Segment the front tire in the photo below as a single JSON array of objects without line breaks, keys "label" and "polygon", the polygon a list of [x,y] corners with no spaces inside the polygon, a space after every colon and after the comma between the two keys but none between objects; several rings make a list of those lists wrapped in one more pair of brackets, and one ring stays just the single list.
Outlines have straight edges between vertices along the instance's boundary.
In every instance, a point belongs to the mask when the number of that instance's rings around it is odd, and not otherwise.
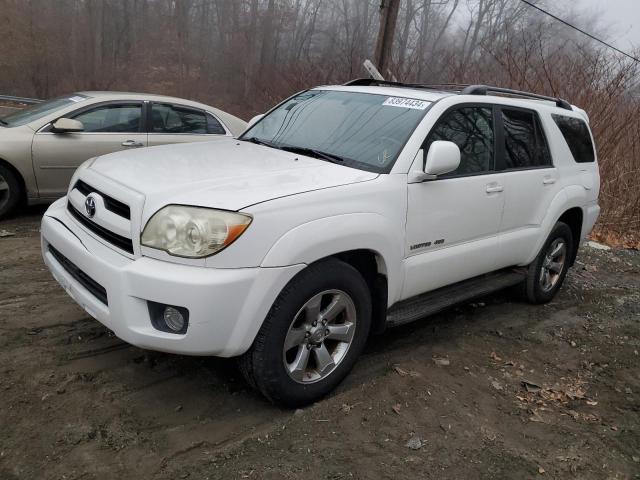
[{"label": "front tire", "polygon": [[531,303],[536,304],[547,303],[553,299],[562,285],[574,254],[574,244],[572,231],[569,226],[562,222],[557,222],[535,260],[528,266],[527,277],[524,283],[525,298]]},{"label": "front tire", "polygon": [[0,219],[1,219],[13,212],[19,203],[22,196],[22,189],[19,181],[15,173],[0,163]]},{"label": "front tire", "polygon": [[239,359],[240,370],[247,379],[248,383],[255,387],[274,403],[288,407],[298,407],[314,402],[332,391],[350,371],[364,348],[371,325],[371,298],[368,286],[358,271],[348,264],[336,259],[329,259],[311,265],[294,277],[279,295],[269,312],[250,350]]}]

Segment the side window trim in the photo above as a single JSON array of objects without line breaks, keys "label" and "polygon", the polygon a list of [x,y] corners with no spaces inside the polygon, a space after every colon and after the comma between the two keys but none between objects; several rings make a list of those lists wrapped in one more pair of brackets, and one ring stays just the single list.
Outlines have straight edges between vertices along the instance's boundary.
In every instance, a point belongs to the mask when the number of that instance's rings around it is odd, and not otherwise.
[{"label": "side window trim", "polygon": [[[539,155],[544,155],[543,150],[547,152],[549,163],[545,163],[540,167],[554,168],[555,166],[550,146],[543,123],[539,112],[534,111],[534,116],[536,139],[536,147]],[[541,145],[537,145],[540,140],[542,143]],[[547,160],[544,157],[543,160]]]},{"label": "side window trim", "polygon": [[108,100],[87,105],[56,118],[39,129],[35,134],[47,133],[54,134],[51,132],[52,124],[60,118],[74,118],[79,115],[98,108],[114,105],[124,105],[137,106],[141,108],[141,116],[139,124],[139,130],[136,132],[77,132],[73,135],[93,134],[91,135],[117,135],[137,133],[145,133],[145,122],[144,101],[140,100]]},{"label": "side window trim", "polygon": [[[496,104],[494,109],[495,115],[494,119],[496,123],[495,126],[499,143],[496,146],[496,164],[497,170],[505,173],[519,171],[547,169],[551,169],[555,168],[548,141],[539,113],[533,109],[523,107],[500,104]],[[551,161],[551,165],[537,165],[525,167],[507,168],[506,162],[505,139],[505,133],[502,110],[516,110],[533,114],[534,121],[534,135],[536,139],[535,151],[539,151],[537,143],[538,139],[536,132],[540,133],[542,139],[546,146]]]},{"label": "side window trim", "polygon": [[[147,113],[145,116],[146,121],[145,130],[148,134],[155,135],[215,135],[220,136],[229,135],[230,130],[228,128],[216,115],[209,111],[187,105],[179,104],[173,102],[147,101]],[[220,123],[225,133],[220,134],[205,132],[207,133],[199,133],[179,132],[175,133],[163,132],[153,132],[152,110],[154,105],[167,105],[173,108],[177,108],[187,110],[189,110],[200,113],[204,115],[208,126],[208,120],[207,116],[210,115]]]},{"label": "side window trim", "polygon": [[[490,170],[480,172],[456,174],[456,175],[441,176],[431,181],[442,181],[461,178],[495,174],[500,172],[497,167],[498,166],[497,143],[499,140],[498,130],[496,122],[496,118],[499,110],[496,104],[491,103],[473,102],[461,102],[447,108],[438,118],[426,135],[421,147],[423,150],[431,133],[437,128],[441,120],[447,115],[453,111],[464,108],[486,108],[492,110],[493,132],[493,140],[494,144],[493,153],[492,165]],[[427,153],[425,149],[425,155]]]}]

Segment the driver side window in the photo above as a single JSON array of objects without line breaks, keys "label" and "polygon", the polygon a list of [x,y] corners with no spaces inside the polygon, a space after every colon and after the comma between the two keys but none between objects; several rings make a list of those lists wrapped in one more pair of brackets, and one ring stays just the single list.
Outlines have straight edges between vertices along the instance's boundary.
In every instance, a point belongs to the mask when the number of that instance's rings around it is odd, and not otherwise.
[{"label": "driver side window", "polygon": [[460,149],[461,157],[459,167],[455,170],[441,177],[463,176],[486,173],[494,170],[494,159],[495,147],[493,113],[492,107],[476,106],[470,106],[453,109],[447,112],[441,117],[428,135],[424,145],[425,153],[433,141],[441,140],[454,142]]}]

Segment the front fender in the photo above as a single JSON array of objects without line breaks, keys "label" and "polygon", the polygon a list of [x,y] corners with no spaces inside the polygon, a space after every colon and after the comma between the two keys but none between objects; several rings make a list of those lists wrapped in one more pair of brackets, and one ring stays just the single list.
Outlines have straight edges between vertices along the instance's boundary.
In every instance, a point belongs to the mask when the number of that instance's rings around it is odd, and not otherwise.
[{"label": "front fender", "polygon": [[34,199],[38,197],[38,190],[35,178],[35,167],[32,162],[31,146],[34,135],[34,131],[25,126],[3,129],[3,134],[0,140],[0,162],[5,162],[19,174],[24,182],[26,192],[28,199]]},{"label": "front fender", "polygon": [[403,230],[400,225],[395,225],[379,214],[369,213],[353,213],[322,218],[305,223],[289,231],[279,238],[268,252],[260,266],[265,267],[277,267],[302,263],[309,264],[321,259],[343,252],[353,250],[371,250],[377,257],[379,271],[387,276],[389,305],[395,302],[402,289]]}]

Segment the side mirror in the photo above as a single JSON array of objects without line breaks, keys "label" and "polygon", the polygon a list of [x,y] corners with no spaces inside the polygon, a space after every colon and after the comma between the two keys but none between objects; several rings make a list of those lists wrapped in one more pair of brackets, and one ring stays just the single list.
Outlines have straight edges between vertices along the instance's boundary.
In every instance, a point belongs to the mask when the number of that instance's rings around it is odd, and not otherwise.
[{"label": "side mirror", "polygon": [[248,122],[247,129],[251,127],[261,119],[264,117],[264,114],[260,114],[255,116]]},{"label": "side mirror", "polygon": [[450,141],[434,141],[427,152],[424,169],[424,173],[431,176],[436,176],[448,173],[457,169],[460,163],[461,154],[458,146],[454,143]]},{"label": "side mirror", "polygon": [[52,127],[51,131],[55,133],[69,133],[80,132],[84,131],[84,125],[80,121],[68,118],[60,118],[52,123]]}]

